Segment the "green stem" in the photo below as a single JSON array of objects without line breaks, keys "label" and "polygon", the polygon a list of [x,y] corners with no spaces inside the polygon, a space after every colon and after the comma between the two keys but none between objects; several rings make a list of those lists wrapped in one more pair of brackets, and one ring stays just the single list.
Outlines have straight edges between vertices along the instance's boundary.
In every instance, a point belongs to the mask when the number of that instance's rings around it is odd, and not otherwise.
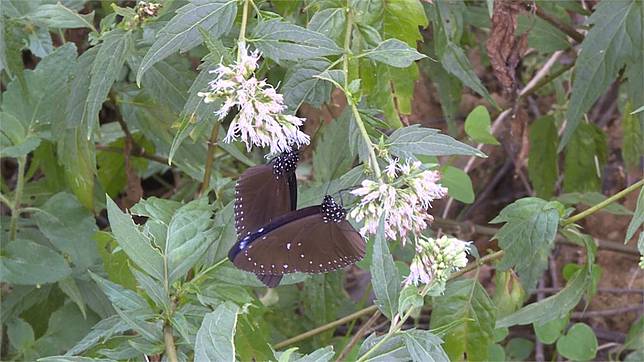
[{"label": "green stem", "polygon": [[570,217],[564,220],[561,224],[562,226],[566,226],[576,222],[606,207],[612,203],[624,197],[628,194],[638,189],[644,185],[644,179],[643,179],[617,193],[597,204],[584,211]]},{"label": "green stem", "polygon": [[178,359],[173,334],[173,329],[168,320],[164,327],[164,332],[165,352],[167,359],[171,362],[178,362]]},{"label": "green stem", "polygon": [[241,61],[241,57],[242,53],[246,51],[245,46],[245,34],[247,26],[248,16],[249,0],[245,0],[243,5],[242,16],[240,31],[238,39],[238,47],[237,62]]},{"label": "green stem", "polygon": [[204,277],[211,271],[217,268],[227,261],[228,260],[227,258],[223,258],[215,264],[200,272],[189,282],[191,283],[195,283],[199,280]]},{"label": "green stem", "polygon": [[202,184],[198,195],[200,196],[208,192],[214,161],[214,153],[216,149],[217,144],[217,140],[220,128],[219,123],[215,123],[212,130],[211,135],[208,142],[207,151],[207,156],[205,166],[204,174]]},{"label": "green stem", "polygon": [[16,186],[14,196],[13,206],[11,210],[11,214],[9,236],[9,240],[15,240],[17,232],[17,225],[21,200],[24,186],[24,181],[26,161],[26,156],[21,156],[23,157],[18,158],[18,171]]},{"label": "green stem", "polygon": [[342,59],[342,64],[344,76],[344,92],[348,103],[351,108],[355,121],[366,146],[367,146],[371,165],[375,174],[378,179],[382,178],[377,156],[376,156],[373,144],[358,110],[352,95],[348,92],[349,78],[349,56],[351,52],[350,45],[351,47],[352,19],[352,13],[348,4],[347,5],[347,13],[345,34],[344,41],[344,53]]}]

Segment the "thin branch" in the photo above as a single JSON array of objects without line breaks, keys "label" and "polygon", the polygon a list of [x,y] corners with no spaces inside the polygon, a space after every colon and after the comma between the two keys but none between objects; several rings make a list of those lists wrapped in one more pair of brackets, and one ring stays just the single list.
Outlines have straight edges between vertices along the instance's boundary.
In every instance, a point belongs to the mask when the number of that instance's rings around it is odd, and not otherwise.
[{"label": "thin branch", "polygon": [[536,15],[552,25],[566,34],[576,41],[578,43],[582,43],[584,39],[584,35],[580,33],[573,27],[565,23],[543,11],[540,7],[536,7]]},{"label": "thin branch", "polygon": [[369,329],[373,323],[375,323],[381,314],[379,310],[376,310],[372,316],[366,321],[352,338],[348,344],[344,347],[341,353],[336,360],[336,362],[343,361],[350,352],[354,346],[359,342]]},{"label": "thin branch", "polygon": [[173,330],[172,326],[168,322],[164,327],[165,355],[170,362],[178,362],[178,359],[173,334]]},{"label": "thin branch", "polygon": [[214,162],[214,153],[217,146],[217,141],[220,127],[218,122],[213,127],[210,138],[208,142],[207,153],[207,157],[205,165],[204,175],[202,183],[200,190],[198,194],[200,196],[208,192],[211,175]]}]

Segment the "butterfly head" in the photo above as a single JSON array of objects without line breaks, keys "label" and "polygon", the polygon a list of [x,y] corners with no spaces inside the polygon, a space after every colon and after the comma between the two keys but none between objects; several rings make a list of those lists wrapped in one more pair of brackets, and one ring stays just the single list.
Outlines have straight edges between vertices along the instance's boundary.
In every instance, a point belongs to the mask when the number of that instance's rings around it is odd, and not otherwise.
[{"label": "butterfly head", "polygon": [[346,210],[333,199],[330,195],[326,195],[321,205],[322,211],[322,215],[325,223],[332,222],[338,223],[344,221],[346,217]]},{"label": "butterfly head", "polygon": [[296,169],[297,164],[299,160],[299,155],[296,149],[290,151],[284,152],[275,158],[272,162],[274,175],[278,176],[286,174],[292,172]]}]

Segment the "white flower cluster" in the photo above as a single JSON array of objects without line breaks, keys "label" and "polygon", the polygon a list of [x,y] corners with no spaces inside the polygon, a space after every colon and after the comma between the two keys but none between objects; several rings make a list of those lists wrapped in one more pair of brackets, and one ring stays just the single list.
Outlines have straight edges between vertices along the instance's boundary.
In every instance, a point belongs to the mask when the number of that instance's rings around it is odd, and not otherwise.
[{"label": "white flower cluster", "polygon": [[385,171],[385,180],[378,182],[370,180],[364,180],[359,188],[351,192],[354,195],[361,197],[360,204],[350,212],[350,216],[358,222],[364,221],[364,226],[359,231],[364,235],[377,233],[380,218],[384,215],[384,227],[386,236],[391,239],[400,238],[404,245],[408,232],[417,235],[427,227],[427,222],[433,221],[433,217],[427,213],[432,201],[444,197],[447,193],[447,189],[439,184],[440,174],[436,171],[423,170],[420,162],[416,161],[402,164],[397,160],[391,159]]},{"label": "white flower cluster", "polygon": [[420,283],[425,284],[435,283],[433,287],[442,291],[451,273],[457,271],[466,266],[467,262],[467,255],[471,242],[467,242],[454,238],[444,236],[437,239],[420,236],[416,241],[416,253],[410,266],[410,273],[403,283],[417,285]]},{"label": "white flower cluster", "polygon": [[209,91],[197,93],[207,104],[221,98],[225,99],[222,107],[215,113],[221,121],[233,107],[238,107],[239,111],[230,126],[224,141],[228,143],[238,139],[245,143],[249,152],[253,145],[261,147],[269,146],[269,154],[275,154],[291,150],[293,146],[298,147],[310,142],[310,137],[298,129],[306,119],[284,114],[286,107],[283,101],[283,96],[277,92],[271,85],[262,80],[258,80],[254,74],[260,57],[257,51],[249,54],[244,48],[240,61],[228,66],[222,64],[216,69],[210,72],[217,75],[215,79],[209,83]]}]

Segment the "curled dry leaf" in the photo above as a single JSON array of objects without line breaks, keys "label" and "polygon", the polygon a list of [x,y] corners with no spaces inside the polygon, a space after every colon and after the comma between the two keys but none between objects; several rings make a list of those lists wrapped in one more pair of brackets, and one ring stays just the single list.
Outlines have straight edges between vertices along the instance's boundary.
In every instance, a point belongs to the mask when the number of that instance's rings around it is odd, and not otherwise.
[{"label": "curled dry leaf", "polygon": [[513,0],[495,0],[491,32],[486,45],[491,64],[495,75],[508,93],[512,94],[516,89],[516,68],[527,46],[527,32],[517,37],[515,33],[517,26],[517,18],[519,13],[523,8],[521,1]]}]

